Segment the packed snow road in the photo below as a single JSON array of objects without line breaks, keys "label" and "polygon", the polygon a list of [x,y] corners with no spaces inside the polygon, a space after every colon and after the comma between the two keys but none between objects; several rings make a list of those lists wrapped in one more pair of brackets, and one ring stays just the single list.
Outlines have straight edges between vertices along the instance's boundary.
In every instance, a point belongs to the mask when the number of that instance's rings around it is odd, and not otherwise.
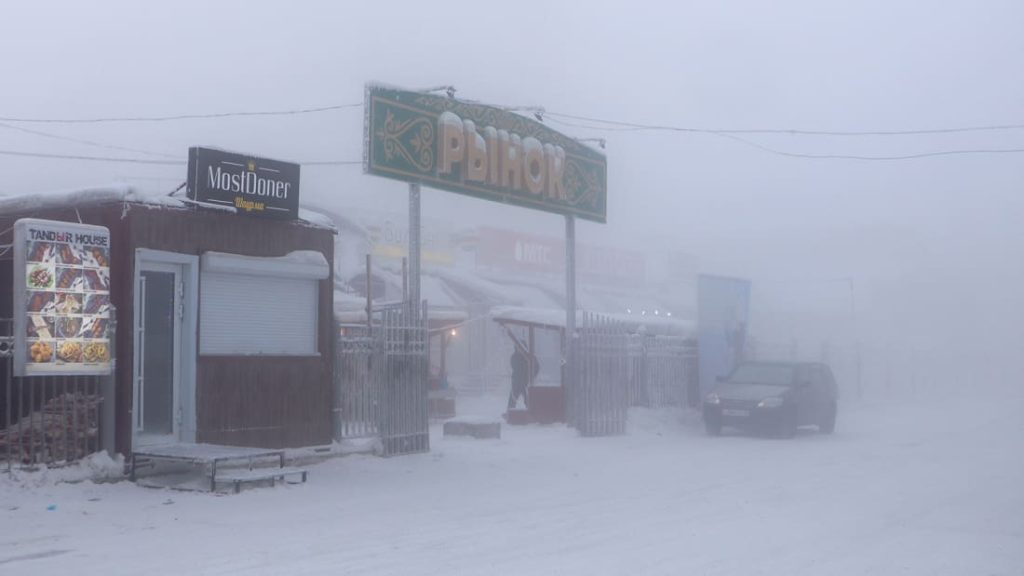
[{"label": "packed snow road", "polygon": [[129,484],[52,484],[33,477],[0,480],[0,574],[504,574],[897,575],[1024,575],[1024,397],[1020,393],[847,406],[834,437],[807,431],[788,441],[734,435],[706,438],[696,417],[669,412],[635,411],[627,437],[584,439],[561,427],[505,428],[500,442],[435,438],[431,454],[389,459],[362,456],[334,459],[312,467],[309,484],[225,496],[146,489]]}]

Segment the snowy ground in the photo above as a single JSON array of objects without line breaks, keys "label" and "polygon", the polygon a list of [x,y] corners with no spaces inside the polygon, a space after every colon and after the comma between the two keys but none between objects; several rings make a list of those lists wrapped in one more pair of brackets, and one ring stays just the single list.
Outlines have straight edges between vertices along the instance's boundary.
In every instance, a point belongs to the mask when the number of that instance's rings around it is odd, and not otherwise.
[{"label": "snowy ground", "polygon": [[1024,575],[1024,394],[848,405],[834,437],[805,433],[790,441],[735,436],[705,438],[695,417],[669,412],[634,412],[629,436],[587,440],[562,427],[504,428],[502,441],[452,440],[434,436],[432,453],[386,460],[366,455],[338,458],[313,466],[309,483],[226,496],[140,488],[131,484],[56,484],[44,478],[0,479],[0,574],[494,574],[895,575]]}]

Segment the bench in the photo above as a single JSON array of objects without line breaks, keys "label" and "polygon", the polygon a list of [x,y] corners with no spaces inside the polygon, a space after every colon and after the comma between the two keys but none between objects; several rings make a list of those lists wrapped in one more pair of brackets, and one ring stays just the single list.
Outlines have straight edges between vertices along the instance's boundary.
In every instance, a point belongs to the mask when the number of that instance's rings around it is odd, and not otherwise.
[{"label": "bench", "polygon": [[272,487],[278,479],[283,483],[288,476],[300,476],[302,484],[306,482],[308,474],[307,470],[301,468],[282,467],[278,468],[236,469],[221,470],[212,480],[214,489],[218,483],[233,483],[234,493],[239,493],[242,484],[269,480]]}]

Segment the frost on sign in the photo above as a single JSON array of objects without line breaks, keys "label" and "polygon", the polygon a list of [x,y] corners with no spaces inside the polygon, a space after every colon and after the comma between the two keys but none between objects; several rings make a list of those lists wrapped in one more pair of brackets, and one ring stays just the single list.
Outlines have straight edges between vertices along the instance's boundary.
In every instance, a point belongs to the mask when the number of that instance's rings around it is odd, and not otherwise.
[{"label": "frost on sign", "polygon": [[21,219],[16,222],[14,230],[15,263],[13,293],[15,305],[15,373],[20,376],[53,375],[104,375],[110,373],[112,352],[110,335],[112,307],[110,297],[110,233],[105,227],[32,219]]},{"label": "frost on sign", "polygon": [[536,121],[495,107],[468,103],[446,97],[379,87],[369,87],[366,100],[365,168],[368,173],[426,185],[476,197],[602,222],[606,221],[607,187],[606,160],[603,154]]}]

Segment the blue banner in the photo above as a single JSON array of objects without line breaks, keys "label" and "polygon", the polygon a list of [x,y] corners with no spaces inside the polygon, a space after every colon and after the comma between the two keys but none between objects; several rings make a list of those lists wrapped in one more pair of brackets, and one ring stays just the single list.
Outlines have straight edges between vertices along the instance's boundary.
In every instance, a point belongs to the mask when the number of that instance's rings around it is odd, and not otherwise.
[{"label": "blue banner", "polygon": [[748,280],[735,278],[701,275],[698,279],[698,332],[699,354],[699,378],[701,398],[714,386],[717,377],[727,375],[743,357],[749,321],[749,303],[752,283]]}]

